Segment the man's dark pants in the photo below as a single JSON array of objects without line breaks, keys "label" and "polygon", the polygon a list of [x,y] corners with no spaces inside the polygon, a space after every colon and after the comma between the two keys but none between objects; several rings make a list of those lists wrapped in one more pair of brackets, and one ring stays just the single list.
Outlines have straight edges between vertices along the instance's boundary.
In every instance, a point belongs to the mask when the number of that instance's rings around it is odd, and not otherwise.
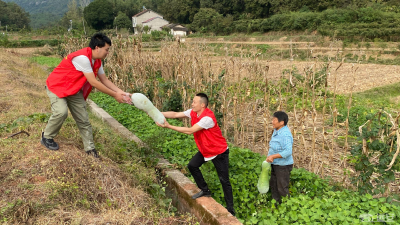
[{"label": "man's dark pants", "polygon": [[273,200],[274,198],[279,205],[282,202],[281,197],[288,196],[290,196],[289,192],[290,172],[292,171],[293,165],[294,164],[282,166],[272,164],[271,167],[271,171],[270,186]]},{"label": "man's dark pants", "polygon": [[[215,167],[217,172],[224,191],[225,203],[226,201],[228,211],[233,209],[233,202],[232,187],[229,178],[229,148],[224,153],[217,155],[212,161]],[[209,191],[207,183],[206,183],[200,170],[200,167],[205,163],[204,156],[198,151],[193,157],[189,163],[188,168],[192,175],[197,185],[204,193]]]}]

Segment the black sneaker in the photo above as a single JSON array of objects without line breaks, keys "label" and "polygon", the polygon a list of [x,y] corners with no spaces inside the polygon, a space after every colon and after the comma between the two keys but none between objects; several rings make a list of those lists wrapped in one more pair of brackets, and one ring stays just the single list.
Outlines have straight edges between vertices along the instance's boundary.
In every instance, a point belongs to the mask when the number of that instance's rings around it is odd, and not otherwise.
[{"label": "black sneaker", "polygon": [[53,141],[55,140],[51,139],[44,138],[44,132],[42,132],[41,139],[41,144],[45,146],[47,149],[52,150],[57,150],[59,149],[59,145],[55,142]]},{"label": "black sneaker", "polygon": [[196,199],[200,197],[211,197],[211,191],[207,190],[209,191],[201,191],[197,193],[192,196],[192,199]]},{"label": "black sneaker", "polygon": [[99,156],[96,150],[94,149],[92,150],[87,151],[85,152],[89,155],[91,155],[96,158],[99,158]]}]

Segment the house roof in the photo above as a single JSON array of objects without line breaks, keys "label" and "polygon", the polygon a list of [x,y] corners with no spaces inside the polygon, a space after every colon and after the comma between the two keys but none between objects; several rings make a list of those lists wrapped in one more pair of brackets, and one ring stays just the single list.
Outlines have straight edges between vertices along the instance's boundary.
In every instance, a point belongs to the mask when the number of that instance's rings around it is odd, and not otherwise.
[{"label": "house roof", "polygon": [[138,17],[142,15],[147,12],[151,12],[150,11],[157,14],[162,18],[163,17],[159,14],[155,12],[150,9],[145,9],[147,10],[144,10],[138,13],[131,17]]},{"label": "house roof", "polygon": [[190,31],[185,27],[176,27],[172,28],[172,30],[177,31]]},{"label": "house roof", "polygon": [[151,18],[147,20],[142,22],[143,23],[147,23],[151,21],[157,19],[159,19],[166,20],[160,17],[154,17],[152,18]]},{"label": "house roof", "polygon": [[161,27],[162,28],[167,27],[168,28],[172,28],[178,25],[179,24],[174,24],[170,23],[172,24],[168,24]]},{"label": "house roof", "polygon": [[189,30],[185,27],[179,24],[168,24],[161,27],[162,28],[166,27],[171,29],[175,31],[187,31]]}]

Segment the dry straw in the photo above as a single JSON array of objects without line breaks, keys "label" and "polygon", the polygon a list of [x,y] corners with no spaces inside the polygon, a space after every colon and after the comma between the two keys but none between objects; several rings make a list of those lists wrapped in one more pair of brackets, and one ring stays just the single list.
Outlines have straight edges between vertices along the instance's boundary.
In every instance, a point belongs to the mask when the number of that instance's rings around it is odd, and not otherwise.
[{"label": "dry straw", "polygon": [[[170,96],[174,88],[181,92],[184,110],[190,108],[193,96],[198,92],[206,92],[212,97],[218,96],[219,108],[215,108],[217,104],[210,105],[212,110],[222,112],[223,118],[221,128],[225,137],[236,145],[245,148],[249,148],[256,152],[267,154],[269,141],[272,129],[271,122],[271,113],[275,110],[286,110],[290,116],[289,125],[293,133],[294,140],[293,153],[295,161],[297,167],[303,167],[323,176],[330,176],[339,182],[347,181],[342,172],[346,169],[351,169],[346,162],[349,148],[347,137],[349,129],[348,120],[343,124],[336,122],[339,115],[336,100],[339,88],[343,88],[344,84],[337,80],[345,61],[337,63],[333,62],[322,63],[316,58],[311,58],[307,63],[290,61],[292,68],[284,73],[271,72],[278,66],[279,62],[273,63],[258,59],[259,54],[256,48],[246,51],[228,46],[224,47],[208,45],[205,41],[201,43],[161,42],[161,49],[157,52],[144,51],[141,39],[125,38],[118,36],[112,38],[113,44],[109,57],[105,61],[104,68],[112,81],[122,88],[136,92],[154,92],[153,103],[160,108],[166,99],[161,98],[160,80],[175,82],[164,95]],[[354,66],[351,70],[353,82],[346,85],[350,96],[348,104],[347,119],[352,105],[352,92],[357,84],[354,78],[359,68]],[[78,43],[76,49],[68,49],[68,52],[78,49],[86,40],[81,39],[75,40],[69,39],[68,43]],[[337,144],[338,135],[346,137],[344,146]],[[303,68],[300,73],[295,71],[294,67]],[[324,73],[317,76],[317,72],[325,69]],[[332,94],[332,98],[328,99],[328,89]],[[323,89],[317,89],[316,85],[321,85]],[[326,123],[328,119],[332,120],[331,124]],[[291,58],[295,50],[291,49]]]}]

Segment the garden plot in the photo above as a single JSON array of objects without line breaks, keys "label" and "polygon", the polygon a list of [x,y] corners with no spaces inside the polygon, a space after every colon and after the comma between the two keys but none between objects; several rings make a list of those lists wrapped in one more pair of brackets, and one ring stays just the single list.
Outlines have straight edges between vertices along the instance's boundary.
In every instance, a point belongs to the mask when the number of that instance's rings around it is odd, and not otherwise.
[{"label": "garden plot", "polygon": [[[176,111],[190,108],[192,97],[199,92],[207,92],[211,98],[210,107],[217,115],[223,133],[232,144],[266,155],[268,148],[269,135],[273,129],[269,126],[272,111],[285,110],[290,115],[289,125],[294,134],[294,155],[297,167],[303,167],[321,176],[331,176],[338,182],[350,185],[349,178],[358,176],[353,164],[358,161],[351,162],[350,147],[355,143],[353,135],[358,135],[353,131],[363,124],[367,115],[382,108],[376,105],[370,109],[364,104],[352,102],[348,99],[349,94],[394,83],[400,81],[398,66],[392,66],[372,64],[359,64],[331,62],[328,67],[326,63],[317,61],[313,58],[309,58],[305,61],[275,60],[264,60],[256,54],[245,52],[236,55],[232,54],[231,49],[226,49],[226,54],[214,54],[212,46],[205,44],[162,43],[160,52],[153,53],[142,51],[141,44],[130,40],[123,41],[117,40],[110,53],[111,57],[106,59],[105,68],[113,81],[123,88],[144,94],[162,111]],[[392,180],[387,189],[394,192],[399,191],[390,187],[398,186],[398,179]],[[397,111],[392,111],[393,118],[397,116]],[[384,129],[385,138],[391,138]],[[325,93],[325,79],[328,85]],[[78,46],[70,44],[67,48],[73,46]]]}]

